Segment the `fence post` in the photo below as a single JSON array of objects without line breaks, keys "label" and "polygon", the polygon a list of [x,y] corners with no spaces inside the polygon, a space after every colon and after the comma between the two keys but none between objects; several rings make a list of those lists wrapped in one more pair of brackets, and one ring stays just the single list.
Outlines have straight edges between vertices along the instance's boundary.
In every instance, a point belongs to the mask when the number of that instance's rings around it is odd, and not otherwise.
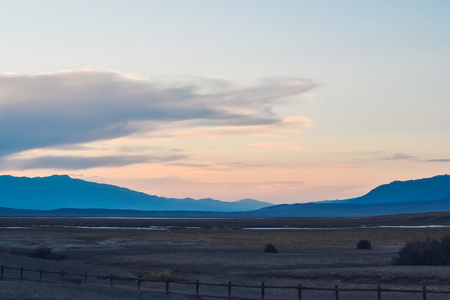
[{"label": "fence post", "polygon": [[263,282],[261,282],[261,299],[264,300],[265,298],[265,283]]},{"label": "fence post", "polygon": [[22,266],[20,269],[20,281],[23,281],[23,276],[24,270]]},{"label": "fence post", "polygon": [[142,289],[141,288],[141,276],[138,276],[137,285],[138,290]]},{"label": "fence post", "polygon": [[88,276],[86,271],[84,274],[84,282],[86,286],[88,282]]},{"label": "fence post", "polygon": [[231,300],[231,291],[232,287],[231,282],[228,282],[228,300]]},{"label": "fence post", "polygon": [[423,300],[426,300],[427,299],[427,295],[426,286],[423,286]]},{"label": "fence post", "polygon": [[39,282],[42,282],[43,272],[42,267],[39,271]]},{"label": "fence post", "polygon": [[5,279],[4,278],[4,265],[1,265],[1,272],[0,277],[1,275],[1,280]]},{"label": "fence post", "polygon": [[110,277],[110,285],[112,288],[113,284],[113,275],[111,272]]},{"label": "fence post", "polygon": [[195,293],[196,297],[199,297],[199,289],[200,283],[199,285],[199,280],[196,280],[196,295]]},{"label": "fence post", "polygon": [[298,290],[298,300],[302,300],[302,285],[300,284],[299,283],[297,288]]},{"label": "fence post", "polygon": [[64,283],[64,272],[62,269],[60,275],[61,273],[61,283]]},{"label": "fence post", "polygon": [[166,289],[165,287],[166,291],[165,291],[167,295],[169,292],[169,280],[166,280]]},{"label": "fence post", "polygon": [[338,300],[339,300],[339,290],[338,285],[335,285],[335,299]]},{"label": "fence post", "polygon": [[381,300],[381,287],[379,284],[377,287],[377,299],[380,300]]}]

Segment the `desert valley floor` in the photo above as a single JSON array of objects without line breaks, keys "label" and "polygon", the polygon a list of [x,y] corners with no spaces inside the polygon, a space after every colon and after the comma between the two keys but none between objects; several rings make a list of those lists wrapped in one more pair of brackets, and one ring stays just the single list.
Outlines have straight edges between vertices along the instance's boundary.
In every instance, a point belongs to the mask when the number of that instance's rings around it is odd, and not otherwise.
[{"label": "desert valley floor", "polygon": [[[450,233],[450,219],[447,213],[432,214],[366,218],[336,219],[315,218],[285,219],[198,219],[42,218],[0,218],[0,264],[11,267],[84,273],[136,277],[217,283],[258,284],[295,286],[299,284],[314,287],[362,287],[373,288],[377,286],[420,289],[425,285],[428,289],[450,290],[450,267],[410,266],[392,266],[392,258],[407,241],[428,238],[439,238]],[[188,299],[184,296],[158,294],[126,288],[75,284],[50,284],[13,280],[3,280],[0,284],[4,299]],[[23,255],[27,250],[42,246],[49,247],[62,259],[58,260],[33,258]],[[404,296],[387,294],[381,299],[423,299],[421,294],[413,294]],[[341,294],[340,299],[376,298],[376,294],[358,295],[350,292]],[[362,239],[369,240],[373,246],[371,250],[356,249],[357,242]],[[332,292],[310,297],[305,291],[304,299],[335,299]],[[270,242],[277,248],[278,253],[263,253],[264,246]],[[272,297],[289,300],[291,296],[282,291]],[[429,295],[427,299],[448,299],[450,295]]]}]

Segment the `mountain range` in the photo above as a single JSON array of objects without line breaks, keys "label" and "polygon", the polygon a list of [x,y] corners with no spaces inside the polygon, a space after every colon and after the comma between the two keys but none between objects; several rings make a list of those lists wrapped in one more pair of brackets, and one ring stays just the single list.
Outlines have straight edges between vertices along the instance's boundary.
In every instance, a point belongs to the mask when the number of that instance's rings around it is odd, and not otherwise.
[{"label": "mountain range", "polygon": [[155,211],[208,211],[227,212],[255,210],[274,204],[250,199],[246,199],[234,202],[227,202],[211,199],[205,199],[195,200],[190,198],[180,199],[159,197],[112,185],[95,183],[73,178],[66,175],[55,175],[47,177],[37,177],[33,178],[4,175],[0,177],[0,207],[18,209],[41,210],[70,209],[107,209]]},{"label": "mountain range", "polygon": [[195,200],[190,198],[180,199],[154,196],[111,185],[95,183],[77,179],[73,179],[66,175],[56,175],[48,177],[27,178],[27,177],[0,176],[0,215],[16,215],[83,216],[166,216],[179,217],[188,216],[205,217],[209,216],[214,217],[355,217],[443,211],[450,211],[450,175],[439,175],[434,177],[407,181],[396,181],[376,187],[368,193],[360,197],[350,199],[291,204],[274,205],[270,203],[249,199],[232,202],[226,202],[210,199]]},{"label": "mountain range", "polygon": [[284,204],[263,208],[257,211],[257,215],[262,216],[295,217],[346,217],[369,216],[411,213],[416,213],[442,211],[450,211],[450,175],[440,175],[428,178],[404,181],[395,181],[388,184],[381,185],[372,190],[368,193],[360,197],[342,200],[338,200],[293,204]]}]

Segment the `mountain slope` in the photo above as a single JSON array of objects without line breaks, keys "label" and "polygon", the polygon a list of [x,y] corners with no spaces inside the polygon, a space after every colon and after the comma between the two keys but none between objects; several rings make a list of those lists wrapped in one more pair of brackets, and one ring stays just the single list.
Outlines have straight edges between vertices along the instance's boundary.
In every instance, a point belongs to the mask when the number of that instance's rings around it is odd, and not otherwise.
[{"label": "mountain slope", "polygon": [[223,212],[253,210],[268,206],[273,204],[264,202],[243,200],[235,202],[226,202],[210,199],[195,200],[191,199],[181,199],[158,197],[112,185],[95,183],[77,179],[73,179],[66,175],[56,175],[48,177],[38,177],[34,178],[22,177],[16,177],[5,175],[0,177],[0,206],[9,208],[24,209],[47,210],[64,208],[91,209],[95,208],[110,209],[154,210],[169,211],[219,211]]},{"label": "mountain slope", "polygon": [[388,184],[379,186],[363,196],[351,199],[294,204],[277,205],[260,209],[254,212],[247,213],[250,215],[269,216],[292,217],[331,217],[370,216],[409,213],[413,213],[443,211],[450,211],[450,175],[440,175],[430,178],[405,181],[395,181]]},{"label": "mountain slope", "polygon": [[405,202],[430,201],[450,199],[450,175],[439,175],[429,178],[404,181],[396,181],[383,185],[377,187],[365,195],[357,198],[343,200],[350,203],[390,203]]}]

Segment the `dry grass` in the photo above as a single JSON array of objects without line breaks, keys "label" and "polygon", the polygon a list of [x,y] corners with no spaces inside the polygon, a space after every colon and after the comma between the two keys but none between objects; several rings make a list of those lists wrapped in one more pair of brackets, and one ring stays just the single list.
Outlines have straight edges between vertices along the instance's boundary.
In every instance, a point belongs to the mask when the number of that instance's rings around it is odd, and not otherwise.
[{"label": "dry grass", "polygon": [[[85,229],[54,227],[37,227],[25,229],[9,228],[0,228],[1,248],[5,251],[14,248],[30,248],[44,244],[56,250],[72,262],[82,262],[95,273],[96,266],[105,266],[120,269],[125,273],[162,279],[177,278],[189,280],[196,279],[219,281],[236,280],[244,282],[266,280],[285,282],[303,280],[333,284],[340,282],[361,282],[373,284],[381,283],[385,284],[400,282],[444,284],[449,281],[450,268],[407,268],[391,265],[392,258],[399,249],[408,241],[427,238],[440,238],[450,231],[446,228],[422,228],[416,229],[394,228],[355,228],[355,220],[350,220],[354,227],[338,228],[336,221],[314,220],[307,222],[295,219],[275,220],[135,220],[106,221],[113,226],[174,226],[172,230],[164,231],[121,229]],[[49,219],[47,223],[55,224],[73,225],[88,224],[105,226],[105,220]],[[267,227],[286,226],[286,224],[293,227],[306,227],[312,224],[321,225],[323,229],[246,230],[241,228],[263,226]],[[371,251],[357,251],[356,244],[361,240],[369,240],[373,246]],[[279,253],[275,255],[263,254],[264,244],[274,244]],[[47,225],[44,220],[39,219],[40,225]],[[339,219],[340,226],[348,224]],[[17,225],[15,218],[10,226]],[[22,220],[23,224],[34,220]]]}]

